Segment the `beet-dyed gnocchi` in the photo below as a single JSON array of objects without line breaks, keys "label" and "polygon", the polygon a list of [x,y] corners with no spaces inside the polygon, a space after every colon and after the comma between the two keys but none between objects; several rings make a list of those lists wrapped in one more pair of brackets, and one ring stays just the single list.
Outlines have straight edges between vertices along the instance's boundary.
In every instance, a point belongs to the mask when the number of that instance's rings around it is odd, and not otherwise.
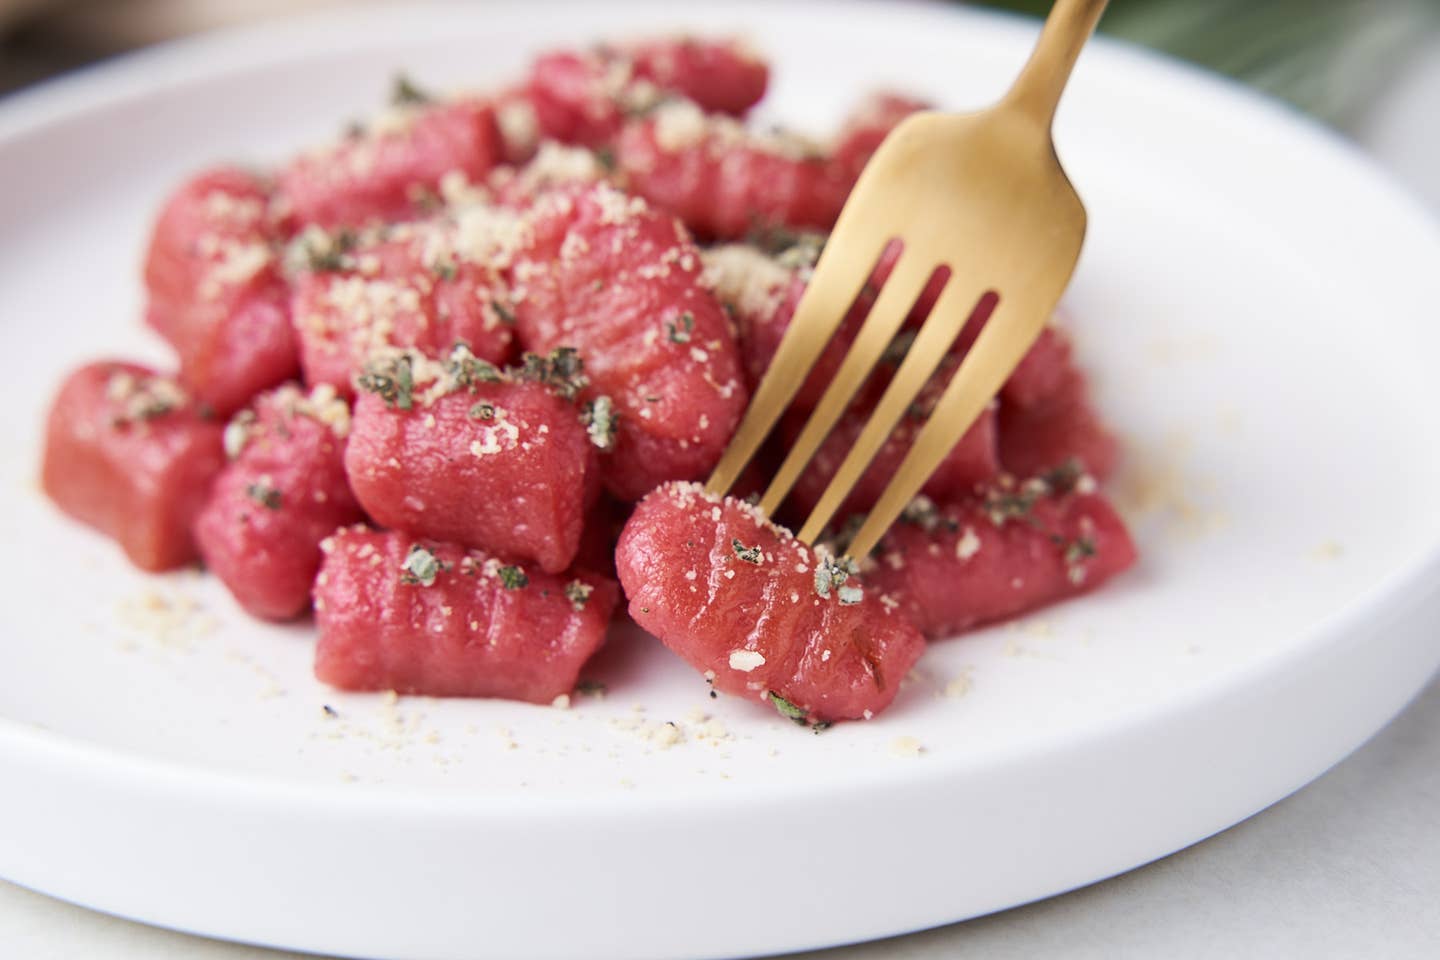
[{"label": "beet-dyed gnocchi", "polygon": [[829,140],[745,123],[770,82],[768,65],[736,40],[668,37],[541,54],[510,86],[448,97],[402,77],[383,111],[266,170],[215,165],[186,180],[162,206],[145,255],[145,321],[173,347],[175,376],[115,360],[82,366],[61,385],[47,424],[43,488],[64,512],[116,540],[136,566],[159,571],[202,560],[252,616],[279,621],[315,614],[315,676],[336,688],[563,703],[621,607],[722,693],[757,702],[809,727],[876,717],[894,701],[926,643],[1098,588],[1136,561],[1126,527],[1098,489],[1118,457],[1061,328],[1046,329],[990,407],[951,451],[872,557],[838,557],[846,531],[876,501],[986,318],[977,310],[813,549],[776,523],[802,520],[844,460],[947,279],[936,274],[773,519],[751,505],[836,373],[901,252],[887,246],[775,432],[726,498],[703,489],[790,325],[825,239],[870,156],[901,119],[927,105],[903,94],[882,92],[858,107]]}]

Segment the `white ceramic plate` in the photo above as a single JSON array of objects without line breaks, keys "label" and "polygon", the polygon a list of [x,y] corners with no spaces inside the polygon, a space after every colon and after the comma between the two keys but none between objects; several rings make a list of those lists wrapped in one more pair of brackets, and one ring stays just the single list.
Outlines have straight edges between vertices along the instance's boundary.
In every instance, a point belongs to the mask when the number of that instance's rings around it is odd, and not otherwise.
[{"label": "white ceramic plate", "polygon": [[[867,88],[896,83],[960,108],[989,101],[1020,65],[1034,34],[1027,24],[934,6],[824,3],[686,8],[607,4],[450,6],[363,11],[174,46],[64,81],[0,107],[0,332],[7,360],[1,524],[6,599],[0,621],[0,876],[100,910],[214,936],[348,955],[389,958],[698,957],[774,952],[894,934],[984,913],[1096,880],[1178,849],[1246,817],[1313,778],[1372,734],[1420,687],[1440,656],[1431,632],[1440,581],[1440,382],[1434,375],[1440,246],[1434,227],[1347,147],[1293,116],[1202,76],[1104,41],[1088,50],[1061,111],[1060,150],[1091,211],[1091,234],[1067,305],[1105,409],[1133,443],[1122,491],[1145,553],[1140,568],[1094,597],[934,648],[882,719],[813,736],[746,702],[707,699],[704,682],[644,637],[618,637],[595,671],[611,692],[568,709],[336,694],[310,678],[310,630],[266,628],[242,617],[217,584],[190,574],[154,579],[129,571],[111,545],[60,518],[34,487],[42,412],[62,370],[98,353],[165,356],[138,325],[137,263],[152,212],[182,174],[217,158],[277,159],[377,101],[397,67],[432,85],[484,84],[515,76],[537,48],[677,26],[748,30],[777,64],[770,114],[825,130]],[[645,733],[670,719],[686,738],[665,749]],[[923,744],[920,757],[893,755],[902,736]]]}]

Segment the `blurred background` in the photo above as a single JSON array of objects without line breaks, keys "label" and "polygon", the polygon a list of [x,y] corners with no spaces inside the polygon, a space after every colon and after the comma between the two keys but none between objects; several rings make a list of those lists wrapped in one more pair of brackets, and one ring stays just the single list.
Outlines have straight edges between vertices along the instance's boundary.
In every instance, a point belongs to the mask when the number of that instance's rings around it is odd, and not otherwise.
[{"label": "blurred background", "polygon": [[[1358,140],[1440,211],[1440,0],[1112,0],[1101,32],[1152,47],[1230,76],[1279,97]],[[374,0],[0,0],[0,96],[61,72],[123,52],[206,29]],[[1043,17],[1051,0],[975,0],[976,4]]]}]

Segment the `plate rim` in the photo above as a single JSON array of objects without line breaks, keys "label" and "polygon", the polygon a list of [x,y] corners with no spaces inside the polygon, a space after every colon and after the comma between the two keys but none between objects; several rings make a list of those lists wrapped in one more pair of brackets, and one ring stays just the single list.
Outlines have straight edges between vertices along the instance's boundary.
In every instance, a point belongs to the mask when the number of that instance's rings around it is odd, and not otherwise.
[{"label": "plate rim", "polygon": [[[425,787],[312,784],[252,773],[189,767],[37,728],[0,715],[0,764],[20,754],[32,762],[52,762],[80,771],[105,770],[105,779],[122,788],[180,789],[191,796],[219,796],[278,809],[295,803],[330,810],[338,804],[359,814],[422,812],[465,819],[521,814],[534,821],[573,816],[573,802],[556,796],[425,794]],[[49,124],[72,120],[92,110],[105,110],[168,85],[181,86],[233,70],[287,62],[307,54],[286,53],[277,60],[264,56],[264,40],[273,35],[302,35],[337,14],[321,11],[284,23],[229,29],[148,49],[45,83],[0,102],[0,150]],[[1440,576],[1439,540],[1388,573],[1348,605],[1308,629],[1293,645],[1257,658],[1160,703],[1089,724],[1066,739],[1047,738],[1003,758],[1004,766],[1023,766],[1047,754],[1083,745],[1097,748],[1138,724],[1161,726],[1216,709],[1234,694],[1257,691],[1285,676],[1296,663],[1336,654],[1349,645],[1386,604],[1433,602]],[[1139,61],[1142,69],[1178,76],[1225,97],[1263,122],[1320,148],[1390,194],[1395,207],[1427,230],[1440,252],[1440,230],[1420,204],[1349,141],[1279,103],[1229,81],[1112,39],[1098,38],[1107,55]],[[683,801],[690,814],[705,813],[711,806],[763,808],[813,798],[817,787],[797,786],[788,790],[707,795],[702,791],[657,790],[634,794],[608,794],[590,798],[587,815],[631,820],[649,807]],[[957,786],[996,765],[994,756],[982,761],[922,764],[882,781],[857,785],[857,791],[881,794],[903,787],[934,788],[942,782]],[[1033,34],[1033,21],[1001,14],[906,0],[893,6],[969,19],[988,29]],[[1431,654],[1430,667],[1386,718],[1393,717],[1424,685],[1440,660],[1440,650]],[[385,5],[351,15],[417,15],[413,6]],[[1378,725],[1345,747],[1344,753],[1294,786],[1306,784],[1377,732]],[[206,63],[205,54],[227,49],[242,62]],[[194,65],[179,77],[164,76],[164,68],[194,60]],[[878,3],[841,0],[852,8],[875,9]],[[743,0],[735,9],[763,9],[759,0]],[[247,62],[239,49],[252,44],[258,52]],[[448,5],[431,3],[419,16]],[[822,0],[805,0],[805,5],[819,9]],[[342,43],[321,53],[355,47]]]},{"label": "plate rim", "polygon": [[[470,6],[450,0],[387,1],[348,11],[347,19],[364,31],[363,38],[334,42],[324,49],[290,49],[301,37],[345,35],[325,28],[337,20],[336,10],[323,8],[280,20],[225,27],[139,49],[46,80],[0,100],[0,151],[45,127],[194,81],[373,45],[369,32],[396,17],[424,21],[431,13]],[[1212,699],[1230,689],[1261,682],[1284,672],[1288,661],[1307,658],[1339,640],[1346,631],[1373,614],[1376,604],[1424,583],[1426,570],[1440,567],[1439,538],[1429,548],[1388,573],[1345,608],[1313,626],[1291,647],[1262,656],[1235,670],[1201,682],[1174,699],[1086,725],[1069,737],[1029,745],[1018,759],[1027,759],[1059,747],[1109,736],[1135,723],[1160,723],[1170,714]],[[1392,194],[1391,199],[1429,231],[1440,254],[1440,220],[1351,140],[1278,99],[1226,77],[1122,39],[1097,34],[1090,43],[1108,57],[1130,59],[1142,69],[1172,74],[1221,96],[1237,97],[1255,118],[1287,128],[1285,133],[1318,139],[1338,159]],[[437,799],[420,796],[426,788],[355,784],[341,786],[299,783],[268,775],[204,768],[192,769],[179,762],[148,757],[40,728],[0,713],[0,739],[33,750],[45,749],[69,752],[77,762],[132,763],[154,775],[181,774],[219,786],[249,783],[301,797],[311,792],[349,800],[368,795],[393,802]],[[885,0],[885,10],[905,10],[906,15],[947,16],[978,22],[981,29],[1009,34],[1008,40],[1032,40],[1039,21],[1011,12],[947,4],[937,0]],[[864,11],[881,7],[879,0],[790,0],[787,6],[833,11],[837,5]],[[913,778],[919,782],[973,773],[972,764],[960,760],[958,767],[929,764]],[[617,6],[661,10],[671,9],[663,0],[625,0]],[[770,5],[763,0],[727,0],[727,8],[761,10]],[[551,1],[551,8],[584,7],[584,0]],[[264,46],[279,37],[283,49],[278,55]],[[494,6],[524,6],[523,0],[503,0]],[[501,797],[485,796],[481,803],[501,803]]]}]

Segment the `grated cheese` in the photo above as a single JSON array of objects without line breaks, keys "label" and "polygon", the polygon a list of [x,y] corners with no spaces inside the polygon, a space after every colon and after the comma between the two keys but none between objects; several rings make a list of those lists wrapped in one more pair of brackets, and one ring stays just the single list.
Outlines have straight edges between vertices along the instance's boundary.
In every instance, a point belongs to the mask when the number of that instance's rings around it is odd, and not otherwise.
[{"label": "grated cheese", "polygon": [[741,672],[748,673],[765,664],[765,657],[757,651],[751,650],[736,650],[729,654],[728,663],[731,669]]}]

